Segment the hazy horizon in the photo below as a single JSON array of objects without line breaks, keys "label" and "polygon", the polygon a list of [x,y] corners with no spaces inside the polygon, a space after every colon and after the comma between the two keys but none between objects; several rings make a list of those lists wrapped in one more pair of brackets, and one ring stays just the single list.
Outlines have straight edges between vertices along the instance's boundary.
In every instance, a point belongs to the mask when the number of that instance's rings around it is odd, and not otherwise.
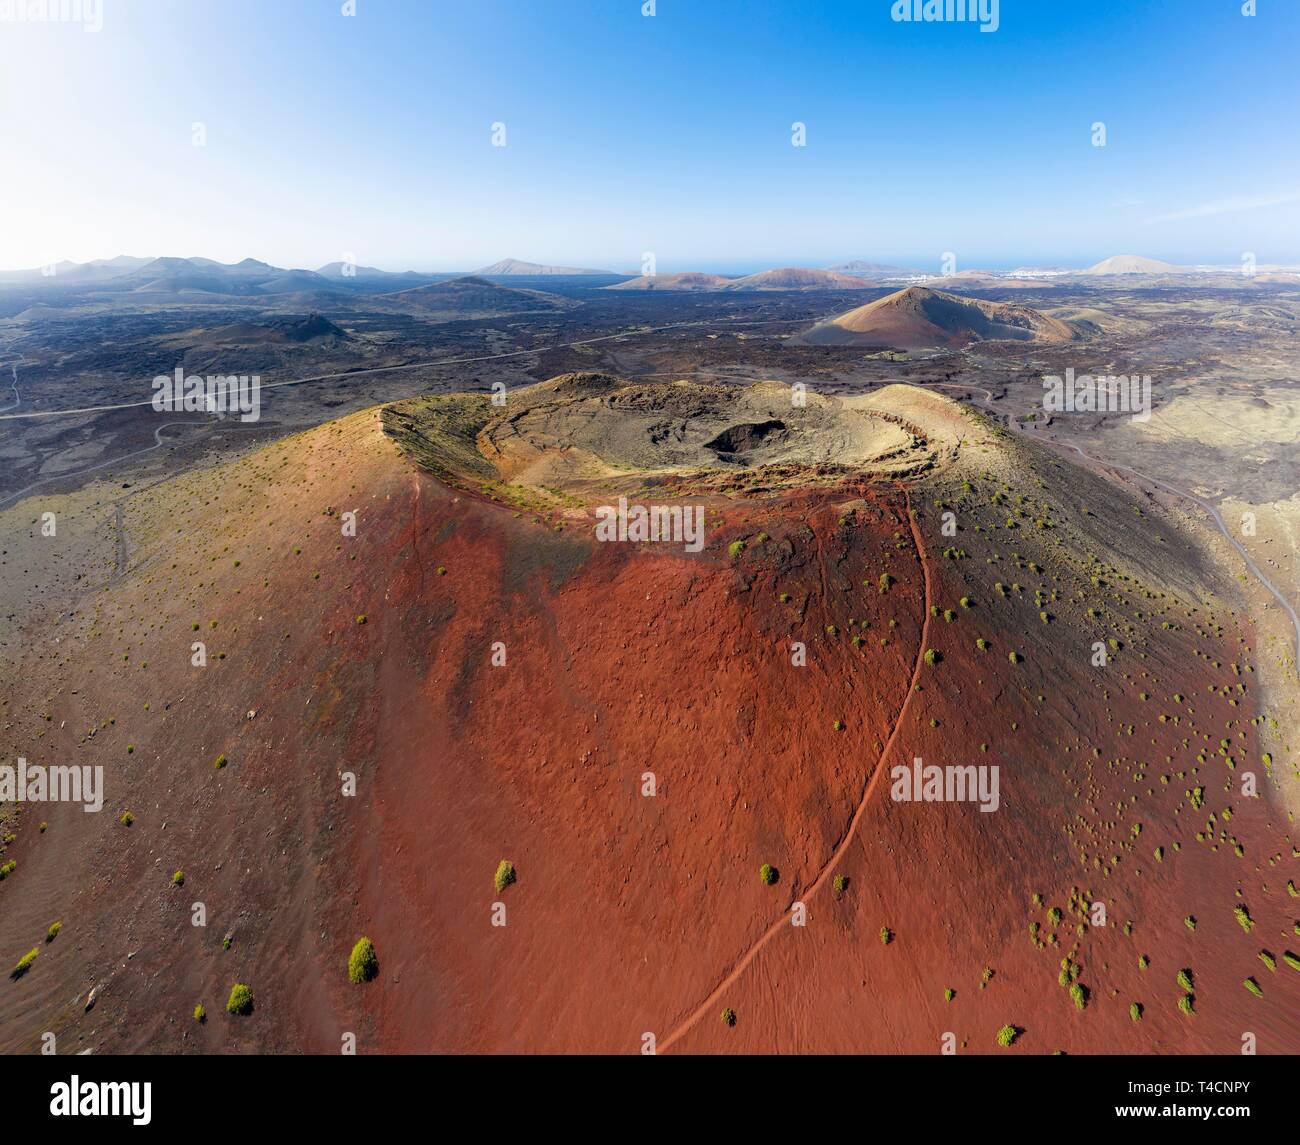
[{"label": "hazy horizon", "polygon": [[1263,4],[1255,17],[1219,0],[1151,4],[1136,12],[1002,0],[992,35],[969,23],[895,23],[889,0],[828,3],[806,12],[785,4],[720,0],[701,11],[661,0],[647,17],[639,0],[591,5],[565,0],[542,9],[494,0],[473,5],[360,0],[350,17],[339,0],[272,6],[238,0],[216,7],[170,5],[161,0],[104,0],[101,31],[66,23],[5,23],[0,48],[7,153],[18,158],[0,189],[0,213],[8,222],[0,266],[15,270],[141,251],[311,268],[342,259],[391,270],[466,271],[506,258],[631,273],[651,251],[659,269],[742,273],[782,265],[826,266],[856,258],[932,269],[951,251],[959,268],[1089,264],[1125,252],[1183,264],[1300,262],[1300,150],[1289,143],[1300,84],[1289,56],[1300,29],[1300,8]]}]

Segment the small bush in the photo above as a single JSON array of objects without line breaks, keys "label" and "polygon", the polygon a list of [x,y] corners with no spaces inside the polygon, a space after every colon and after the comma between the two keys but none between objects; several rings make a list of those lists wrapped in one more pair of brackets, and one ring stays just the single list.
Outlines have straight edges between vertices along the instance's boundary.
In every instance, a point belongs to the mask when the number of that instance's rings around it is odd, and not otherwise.
[{"label": "small bush", "polygon": [[378,972],[378,963],[376,951],[372,941],[363,935],[354,946],[348,959],[348,977],[351,982],[358,984],[373,980]]},{"label": "small bush", "polygon": [[764,863],[760,868],[760,880],[766,885],[771,885],[775,884],[779,876],[778,870],[770,864]]},{"label": "small bush", "polygon": [[227,756],[223,753],[216,757],[214,764],[214,768],[219,770],[225,768],[228,762]]},{"label": "small bush", "polygon": [[130,827],[133,823],[135,819],[133,814],[129,809],[121,815],[119,822],[125,827]]},{"label": "small bush", "polygon": [[886,926],[882,926],[879,933],[882,944],[887,946],[892,942],[894,935],[892,931]]},{"label": "small bush", "polygon": [[723,1009],[721,1013],[721,1020],[724,1025],[728,1027],[734,1027],[736,1023],[736,1015],[733,1009],[728,1007]]},{"label": "small bush", "polygon": [[46,942],[48,943],[53,942],[59,933],[62,925],[60,921],[56,921],[50,925],[47,931]]},{"label": "small bush", "polygon": [[1178,1003],[1178,1007],[1181,1012],[1188,1015],[1194,1014],[1194,995],[1190,994],[1185,994],[1180,999]]},{"label": "small bush", "polygon": [[252,992],[246,984],[235,984],[232,988],[226,1007],[229,1014],[236,1015],[246,1015],[252,1013],[254,1006]]},{"label": "small bush", "polygon": [[175,886],[180,887],[184,885],[185,879],[183,871],[177,869],[172,877],[172,881]]},{"label": "small bush", "polygon": [[1131,1020],[1136,1022],[1141,1020],[1144,1008],[1140,1003],[1134,1002],[1130,1006],[1129,1011]]},{"label": "small bush", "polygon": [[844,893],[850,884],[850,880],[848,876],[841,874],[837,874],[833,879],[832,884],[834,892],[838,895]]},{"label": "small bush", "polygon": [[27,973],[35,961],[39,954],[39,948],[33,948],[19,959],[11,973],[11,978],[16,979],[20,978]]},{"label": "small bush", "polygon": [[1011,664],[1018,664],[1023,659],[1019,653],[1013,650],[1009,652],[1008,657]]},{"label": "small bush", "polygon": [[1263,997],[1263,992],[1257,981],[1253,977],[1249,977],[1242,982],[1246,989],[1256,997]]},{"label": "small bush", "polygon": [[927,649],[924,654],[924,662],[928,665],[934,665],[938,663],[942,660],[942,654],[934,649]]},{"label": "small bush", "polygon": [[204,1006],[200,1003],[195,1006],[193,1013],[194,1019],[201,1024],[206,1021],[206,1011]]},{"label": "small bush", "polygon": [[996,1033],[996,1041],[998,1045],[1005,1048],[1011,1046],[1016,1040],[1021,1033],[1021,1029],[1009,1024],[1004,1026]]},{"label": "small bush", "polygon": [[1089,998],[1089,992],[1086,987],[1076,981],[1071,984],[1069,990],[1069,994],[1077,1009],[1081,1011],[1085,1009]]},{"label": "small bush", "polygon": [[1249,913],[1248,909],[1243,905],[1237,905],[1234,909],[1234,916],[1244,931],[1248,933],[1253,929],[1254,922]]},{"label": "small bush", "polygon": [[513,863],[502,858],[494,875],[494,886],[498,893],[502,892],[507,887],[516,882],[517,875]]},{"label": "small bush", "polygon": [[1194,989],[1192,973],[1189,969],[1180,969],[1176,977],[1178,985],[1187,993],[1191,993]]}]

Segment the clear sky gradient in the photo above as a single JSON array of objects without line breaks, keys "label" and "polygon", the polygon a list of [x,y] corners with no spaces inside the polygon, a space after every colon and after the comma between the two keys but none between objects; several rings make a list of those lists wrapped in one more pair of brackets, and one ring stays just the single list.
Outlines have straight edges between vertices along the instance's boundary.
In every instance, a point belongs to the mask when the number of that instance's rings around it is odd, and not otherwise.
[{"label": "clear sky gradient", "polygon": [[[356,16],[342,15],[343,0],[103,0],[103,29],[0,20],[0,268],[118,255],[196,255],[312,268],[347,255],[387,269],[466,270],[504,257],[631,272],[651,250],[661,270],[742,271],[777,265],[825,265],[857,257],[936,270],[945,250],[964,268],[1087,263],[1121,252],[1185,262],[1300,262],[1300,0],[1258,0],[1257,16],[1242,15],[1242,0],[1001,0],[996,33],[968,23],[895,23],[890,0],[661,0],[648,18],[636,0],[355,0]],[[790,145],[794,122],[806,123],[806,148]],[[492,124],[505,123],[506,147],[492,147]],[[1096,121],[1106,124],[1106,147],[1092,146]],[[206,147],[193,146],[194,123],[205,125]]]}]

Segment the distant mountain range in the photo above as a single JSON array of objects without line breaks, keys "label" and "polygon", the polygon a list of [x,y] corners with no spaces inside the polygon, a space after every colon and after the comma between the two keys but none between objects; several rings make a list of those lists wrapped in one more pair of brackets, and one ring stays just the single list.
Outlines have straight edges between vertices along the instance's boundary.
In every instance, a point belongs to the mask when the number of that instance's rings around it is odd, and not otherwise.
[{"label": "distant mountain range", "polygon": [[614,275],[614,271],[598,270],[544,265],[508,258],[472,272],[475,276],[488,277],[521,276],[551,276]]},{"label": "distant mountain range", "polygon": [[[1181,266],[1137,255],[1115,255],[1086,268],[1022,266],[1010,271],[966,269],[946,277],[929,276],[910,268],[858,259],[827,268],[782,267],[744,276],[727,276],[699,271],[625,277],[608,271],[533,263],[507,258],[472,273],[479,280],[539,277],[623,277],[606,289],[628,291],[788,291],[851,290],[879,286],[929,285],[965,289],[1042,286],[1061,281],[1178,276],[1240,274],[1239,266]],[[0,286],[63,286],[117,294],[259,296],[394,292],[461,277],[451,273],[391,272],[375,267],[335,261],[313,270],[277,267],[252,258],[229,264],[202,257],[140,257],[125,255],[82,263],[63,261],[50,267],[0,272]],[[1294,268],[1260,266],[1259,271],[1289,275]]]}]

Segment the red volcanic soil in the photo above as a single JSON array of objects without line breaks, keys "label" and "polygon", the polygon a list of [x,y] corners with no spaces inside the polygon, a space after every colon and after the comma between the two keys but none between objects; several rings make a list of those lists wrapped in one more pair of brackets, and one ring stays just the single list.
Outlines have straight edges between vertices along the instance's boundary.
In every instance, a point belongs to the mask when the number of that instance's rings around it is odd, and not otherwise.
[{"label": "red volcanic soil", "polygon": [[[649,1034],[659,1052],[940,1052],[945,1033],[965,1052],[1239,1052],[1243,1032],[1257,1035],[1260,1052],[1296,1052],[1300,976],[1282,957],[1298,949],[1295,851],[1273,771],[1263,763],[1249,631],[1219,598],[1210,559],[1148,507],[975,422],[940,471],[910,482],[865,480],[759,498],[709,498],[706,548],[595,542],[590,518],[541,516],[442,483],[402,458],[372,410],[142,493],[126,503],[129,570],[38,633],[8,690],[5,761],[103,764],[109,798],[97,816],[66,805],[26,806],[5,856],[19,866],[0,886],[0,958],[41,950],[27,975],[0,983],[0,1051],[30,1050],[51,1030],[63,1051],[336,1051],[349,1033],[362,1051],[642,1052]],[[889,769],[918,755],[928,763],[998,765],[1001,807],[893,801]],[[361,934],[374,939],[380,973],[368,984],[347,981],[347,955]],[[234,982],[251,986],[255,1012],[231,1017],[223,1006]],[[1067,955],[1088,995],[1081,1011],[1057,979]],[[1194,1014],[1178,1011],[1182,968],[1193,972]],[[498,893],[492,879],[501,859],[514,863],[518,881]],[[1092,666],[1094,640],[1117,642],[1104,669]],[[1237,790],[1245,771],[1259,775],[1260,799]],[[993,1039],[1006,1023],[1022,1031],[1008,1050]],[[207,644],[208,667],[190,666],[196,640]],[[1105,904],[1106,926],[1089,925],[1091,903]],[[793,903],[806,904],[807,925],[790,925]]]}]

